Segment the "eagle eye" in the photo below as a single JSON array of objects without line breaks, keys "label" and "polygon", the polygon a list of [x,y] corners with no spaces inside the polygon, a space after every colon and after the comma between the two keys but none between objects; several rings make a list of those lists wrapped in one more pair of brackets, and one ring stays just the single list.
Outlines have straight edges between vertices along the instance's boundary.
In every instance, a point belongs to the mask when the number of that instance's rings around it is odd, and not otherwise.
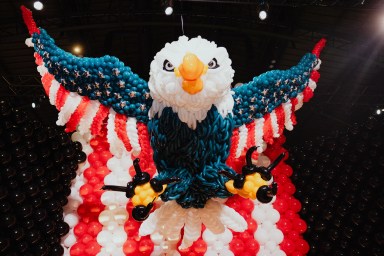
[{"label": "eagle eye", "polygon": [[163,65],[163,70],[166,71],[170,72],[174,70],[174,66],[173,65],[170,61],[166,60],[164,60]]},{"label": "eagle eye", "polygon": [[213,58],[208,64],[208,68],[211,69],[215,69],[221,66],[219,65],[216,58]]}]

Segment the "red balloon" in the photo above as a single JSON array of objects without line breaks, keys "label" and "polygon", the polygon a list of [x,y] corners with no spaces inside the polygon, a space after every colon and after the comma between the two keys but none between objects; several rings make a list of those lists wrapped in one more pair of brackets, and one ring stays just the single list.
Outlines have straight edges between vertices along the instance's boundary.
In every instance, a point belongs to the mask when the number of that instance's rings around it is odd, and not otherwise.
[{"label": "red balloon", "polygon": [[96,255],[100,252],[101,248],[101,247],[97,242],[97,241],[93,239],[93,240],[87,243],[86,246],[85,252],[90,255]]},{"label": "red balloon", "polygon": [[88,167],[90,168],[85,169],[83,173],[84,177],[88,180],[95,176],[96,174],[96,169],[92,167]]},{"label": "red balloon", "polygon": [[256,255],[260,248],[260,245],[259,244],[255,239],[251,238],[246,241],[246,250],[250,252],[252,255]]},{"label": "red balloon", "polygon": [[241,208],[245,211],[249,213],[251,213],[253,211],[254,207],[254,203],[249,199],[244,199],[246,200],[242,200],[241,204]]},{"label": "red balloon", "polygon": [[129,239],[124,243],[123,248],[123,252],[127,255],[133,255],[131,256],[137,255],[138,245],[136,244],[139,244],[135,241],[131,239]]},{"label": "red balloon", "polygon": [[125,231],[128,235],[130,237],[137,234],[139,229],[140,225],[138,222],[133,219],[130,219],[126,221],[124,225],[124,229]]},{"label": "red balloon", "polygon": [[301,239],[296,242],[296,247],[299,252],[303,255],[305,255],[309,252],[310,248],[309,244],[303,239]]},{"label": "red balloon", "polygon": [[305,221],[301,219],[296,219],[294,226],[295,227],[293,228],[301,234],[305,232],[307,228],[307,225]]},{"label": "red balloon", "polygon": [[281,218],[277,223],[276,225],[284,234],[288,234],[292,229],[292,225],[290,221],[291,220]]},{"label": "red balloon", "polygon": [[90,164],[91,165],[95,164],[94,163],[94,162],[99,161],[99,154],[95,152],[93,152],[89,154],[88,157],[88,161]]},{"label": "red balloon", "polygon": [[112,155],[109,151],[105,150],[106,151],[102,151],[99,155],[99,157],[100,161],[101,161],[105,164],[106,164],[108,160],[112,157]]},{"label": "red balloon", "polygon": [[84,234],[84,235],[80,237],[80,241],[84,244],[86,245],[88,243],[94,239],[94,237],[88,234]]},{"label": "red balloon", "polygon": [[[276,200],[273,205],[275,209],[279,211],[281,214],[281,212],[285,212],[288,208],[289,206],[286,200],[278,196],[276,199]],[[279,189],[278,190],[279,192]]]},{"label": "red balloon", "polygon": [[205,241],[200,238],[201,239],[199,239],[192,245],[193,249],[197,254],[198,252],[198,255],[202,255],[206,252],[207,248],[207,245]]},{"label": "red balloon", "polygon": [[85,223],[81,222],[79,222],[74,228],[74,234],[79,238],[83,236],[87,231],[87,225]]},{"label": "red balloon", "polygon": [[90,179],[86,179],[88,180],[88,184],[92,185],[93,186],[96,184],[100,183],[100,179],[96,176],[91,177]]},{"label": "red balloon", "polygon": [[104,179],[104,177],[110,173],[110,169],[109,171],[108,167],[104,166],[101,166],[97,168],[95,173],[99,179]]},{"label": "red balloon", "polygon": [[301,205],[300,201],[294,198],[293,197],[290,201],[290,209],[295,212],[297,213],[298,212],[301,210]]},{"label": "red balloon", "polygon": [[143,255],[150,255],[153,250],[154,246],[153,242],[148,238],[142,238],[140,242],[139,243],[139,248],[138,246],[139,252]]},{"label": "red balloon", "polygon": [[93,221],[89,223],[87,229],[87,233],[94,237],[96,237],[99,233],[100,232],[101,232],[103,226],[99,222]]},{"label": "red balloon", "polygon": [[235,238],[230,242],[229,246],[230,250],[236,255],[242,255],[242,254],[244,250],[244,243],[241,239],[237,238]]},{"label": "red balloon", "polygon": [[84,255],[85,245],[79,242],[75,243],[70,249],[70,255],[77,256],[82,256]]},{"label": "red balloon", "polygon": [[290,240],[286,238],[285,238],[280,245],[280,248],[288,255],[289,255],[294,252],[295,248],[295,243]]},{"label": "red balloon", "polygon": [[248,231],[249,231],[253,233],[256,231],[257,227],[257,223],[253,218],[249,218],[245,221],[247,221],[248,227]]},{"label": "red balloon", "polygon": [[88,184],[85,184],[81,186],[79,192],[79,193],[83,198],[89,195],[93,192],[93,188],[92,185]]}]

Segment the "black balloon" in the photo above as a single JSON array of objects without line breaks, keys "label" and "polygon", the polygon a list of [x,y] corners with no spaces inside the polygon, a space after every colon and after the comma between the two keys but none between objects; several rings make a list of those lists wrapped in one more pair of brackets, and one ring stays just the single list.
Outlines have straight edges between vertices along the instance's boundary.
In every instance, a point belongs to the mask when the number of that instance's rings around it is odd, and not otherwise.
[{"label": "black balloon", "polygon": [[292,176],[292,180],[296,186],[296,191],[295,195],[302,203],[301,217],[307,222],[308,228],[304,237],[309,242],[311,249],[308,255],[383,255],[383,231],[382,233],[384,206],[384,192],[382,194],[384,161],[384,119],[382,115],[370,118],[365,125],[354,125],[346,131],[340,131],[331,136],[318,138],[301,149],[295,148],[291,149],[290,163],[296,172]]}]

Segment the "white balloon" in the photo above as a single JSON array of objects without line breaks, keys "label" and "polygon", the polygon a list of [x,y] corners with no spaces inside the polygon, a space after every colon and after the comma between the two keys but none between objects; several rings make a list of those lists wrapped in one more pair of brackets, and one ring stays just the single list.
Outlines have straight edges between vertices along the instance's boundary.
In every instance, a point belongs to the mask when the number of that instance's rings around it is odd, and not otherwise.
[{"label": "white balloon", "polygon": [[113,173],[109,173],[111,174],[106,175],[104,179],[104,184],[108,185],[112,185],[117,184],[118,177],[115,177],[117,176]]},{"label": "white balloon", "polygon": [[83,144],[83,149],[81,150],[85,153],[86,153],[87,156],[93,152],[93,151],[92,147],[87,144],[85,144],[84,146]]},{"label": "white balloon", "polygon": [[207,250],[204,255],[205,256],[218,256],[219,255],[216,251],[211,249],[207,249]]},{"label": "white balloon", "polygon": [[64,250],[63,256],[70,256],[69,250],[65,247],[64,248],[63,246]]},{"label": "white balloon", "polygon": [[110,159],[109,159],[107,163],[107,167],[113,172],[119,171],[121,168],[121,164],[119,160],[115,157],[114,157]]},{"label": "white balloon", "polygon": [[202,237],[203,239],[207,244],[208,245],[213,245],[215,241],[216,241],[218,237],[214,234],[208,229],[207,228],[204,232]]},{"label": "white balloon", "polygon": [[222,241],[216,241],[213,246],[215,250],[219,252],[223,250],[224,249],[224,245]]},{"label": "white balloon", "polygon": [[[79,132],[74,132],[71,137],[71,140],[74,141],[79,141],[83,140],[83,138]],[[83,144],[82,142],[81,144]]]},{"label": "white balloon", "polygon": [[277,251],[272,252],[273,256],[286,256],[286,253],[285,252],[281,250],[277,250]]},{"label": "white balloon", "polygon": [[273,209],[271,209],[268,214],[268,220],[273,223],[277,223],[278,222],[280,218],[280,214],[277,210]]},{"label": "white balloon", "polygon": [[109,243],[105,245],[104,244],[107,253],[111,253],[109,254],[113,255],[112,253],[115,251],[116,247],[117,246],[113,243]]},{"label": "white balloon", "polygon": [[125,207],[128,202],[129,199],[126,197],[125,193],[117,192],[115,194],[115,203],[121,206],[124,206]]},{"label": "white balloon", "polygon": [[68,235],[63,241],[63,245],[68,248],[72,246],[72,245],[76,243],[76,237],[72,234]]},{"label": "white balloon", "polygon": [[251,215],[254,220],[259,224],[263,222],[266,218],[266,214],[264,210],[262,208],[258,207],[255,206],[254,210],[253,210]]},{"label": "white balloon", "polygon": [[259,226],[259,227],[256,231],[254,235],[255,239],[261,244],[265,244],[269,239],[268,232],[263,228]]},{"label": "white balloon", "polygon": [[105,226],[109,225],[112,220],[113,222],[113,213],[109,210],[106,210],[102,211],[99,215],[98,220],[101,224]]},{"label": "white balloon", "polygon": [[78,216],[74,214],[70,213],[68,214],[64,217],[64,221],[68,224],[70,228],[73,228],[78,222]]},{"label": "white balloon", "polygon": [[227,228],[226,228],[224,232],[218,235],[219,239],[225,244],[227,244],[231,242],[233,238],[233,235],[231,231]]},{"label": "white balloon", "polygon": [[128,213],[125,208],[126,207],[119,207],[113,211],[113,215],[114,221],[116,221],[118,224],[123,225],[128,218]]},{"label": "white balloon", "polygon": [[276,228],[276,229],[273,230],[270,235],[272,240],[277,244],[279,244],[283,241],[284,237],[284,235],[281,230],[280,230]]},{"label": "white balloon", "polygon": [[150,236],[153,243],[157,245],[160,245],[163,240],[163,236],[157,232],[153,233]]},{"label": "white balloon", "polygon": [[105,248],[101,248],[100,252],[96,255],[99,256],[110,256],[110,254],[106,252],[106,249]]},{"label": "white balloon", "polygon": [[267,220],[262,223],[262,227],[268,232],[269,232],[274,229],[275,229],[274,223],[273,225],[270,221]]},{"label": "white balloon", "polygon": [[[100,201],[101,199],[101,202],[105,205],[110,205],[114,203],[115,203],[116,199],[115,200],[115,195],[116,193],[112,191],[105,191],[101,196]],[[120,193],[123,194],[125,193]]]},{"label": "white balloon", "polygon": [[115,248],[111,254],[111,255],[116,256],[125,256],[125,254],[121,248]]},{"label": "white balloon", "polygon": [[269,240],[265,245],[265,248],[271,252],[274,252],[277,248],[277,243],[276,245],[275,241],[273,241]]},{"label": "white balloon", "polygon": [[112,242],[112,233],[106,230],[102,230],[97,236],[97,242],[101,245],[103,246],[107,244]]},{"label": "white balloon", "polygon": [[224,249],[220,252],[220,256],[235,256],[233,252],[226,248]]},{"label": "white balloon", "polygon": [[112,231],[117,230],[115,229],[119,226],[118,225],[115,221],[112,221],[108,223],[106,227],[108,231],[109,230]]},{"label": "white balloon", "polygon": [[[115,228],[117,229],[113,232],[113,236],[112,240],[114,244],[118,247],[122,246],[126,240],[127,239],[127,235],[125,231],[123,229]],[[114,253],[113,255],[115,255]]]}]

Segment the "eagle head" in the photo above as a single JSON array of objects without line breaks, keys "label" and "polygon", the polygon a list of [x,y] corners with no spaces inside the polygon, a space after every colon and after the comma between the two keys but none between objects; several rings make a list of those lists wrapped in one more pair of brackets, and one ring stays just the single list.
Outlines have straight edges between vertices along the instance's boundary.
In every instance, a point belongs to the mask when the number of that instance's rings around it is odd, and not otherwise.
[{"label": "eagle head", "polygon": [[215,105],[220,114],[224,117],[233,110],[233,99],[231,95],[231,84],[233,80],[234,72],[231,66],[231,62],[227,50],[223,47],[219,47],[214,43],[200,37],[189,39],[185,36],[181,36],[178,40],[171,43],[167,43],[164,48],[157,53],[150,66],[150,78],[148,83],[151,96],[154,100],[149,114],[151,119],[156,114],[161,115],[162,110],[166,107],[171,107],[174,112],[178,114],[180,120],[188,125],[190,128],[195,129],[197,124],[205,119],[209,110]]}]

